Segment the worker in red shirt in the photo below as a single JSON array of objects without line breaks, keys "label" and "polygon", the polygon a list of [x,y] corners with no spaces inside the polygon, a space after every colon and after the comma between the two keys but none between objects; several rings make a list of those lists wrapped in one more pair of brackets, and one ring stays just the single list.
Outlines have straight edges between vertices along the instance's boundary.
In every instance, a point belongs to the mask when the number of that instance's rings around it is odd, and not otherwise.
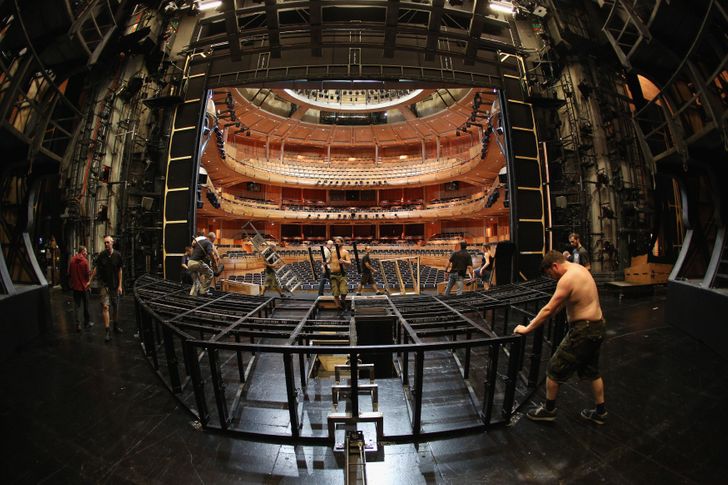
[{"label": "worker in red shirt", "polygon": [[71,287],[73,291],[74,303],[74,312],[76,323],[76,329],[79,333],[82,329],[81,322],[81,306],[83,306],[83,323],[85,328],[89,328],[94,325],[90,320],[89,309],[89,302],[90,268],[87,256],[88,254],[86,246],[80,246],[76,255],[73,256],[69,264],[69,278]]}]

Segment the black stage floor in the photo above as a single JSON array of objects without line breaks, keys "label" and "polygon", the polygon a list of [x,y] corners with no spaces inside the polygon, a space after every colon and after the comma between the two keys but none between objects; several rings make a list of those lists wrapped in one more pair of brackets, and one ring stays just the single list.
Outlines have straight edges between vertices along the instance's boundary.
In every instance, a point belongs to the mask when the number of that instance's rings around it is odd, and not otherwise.
[{"label": "black stage floor", "polygon": [[[591,404],[589,385],[574,380],[561,389],[556,423],[536,424],[518,413],[511,426],[478,435],[413,445],[388,445],[367,460],[367,478],[371,484],[402,483],[642,483],[726,483],[728,444],[724,434],[728,428],[728,365],[708,348],[677,329],[663,324],[665,295],[659,294],[620,301],[616,295],[601,295],[610,331],[602,353],[602,368],[605,379],[609,422],[601,427],[580,420],[578,410]],[[155,377],[133,336],[133,298],[125,296],[122,309],[126,333],[105,345],[96,298],[93,305],[96,327],[79,335],[74,329],[70,295],[53,290],[55,337],[49,342],[37,342],[0,365],[0,405],[2,448],[1,483],[210,483],[344,483],[344,458],[328,448],[254,443],[202,431]],[[449,419],[446,395],[452,383],[445,377],[427,384],[443,386],[443,399],[430,403],[423,418],[432,422]]]}]

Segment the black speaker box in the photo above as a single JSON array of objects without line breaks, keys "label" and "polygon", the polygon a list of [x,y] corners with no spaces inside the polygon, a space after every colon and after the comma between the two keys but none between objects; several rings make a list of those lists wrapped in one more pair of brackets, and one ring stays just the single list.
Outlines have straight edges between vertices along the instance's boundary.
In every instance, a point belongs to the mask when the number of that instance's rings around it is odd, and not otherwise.
[{"label": "black speaker box", "polygon": [[514,282],[513,273],[513,261],[515,250],[515,244],[509,241],[503,241],[498,243],[496,247],[495,266],[495,272],[496,284],[499,285],[509,284]]},{"label": "black speaker box", "polygon": [[[396,317],[391,315],[372,315],[360,316],[358,315],[354,318],[357,337],[356,345],[390,345],[394,344],[394,334]],[[369,354],[361,355],[361,359],[362,363],[373,363],[374,365],[376,378],[387,378],[396,376],[393,361],[393,354],[390,352],[379,352]]]}]

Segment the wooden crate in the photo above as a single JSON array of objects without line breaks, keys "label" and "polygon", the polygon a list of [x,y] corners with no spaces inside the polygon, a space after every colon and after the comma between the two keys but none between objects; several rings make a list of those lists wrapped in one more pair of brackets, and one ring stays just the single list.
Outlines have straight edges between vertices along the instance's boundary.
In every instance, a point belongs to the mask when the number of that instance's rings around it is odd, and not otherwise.
[{"label": "wooden crate", "polygon": [[232,292],[249,295],[260,295],[262,292],[263,286],[255,284],[236,281],[228,280],[223,280],[221,285],[223,291]]}]

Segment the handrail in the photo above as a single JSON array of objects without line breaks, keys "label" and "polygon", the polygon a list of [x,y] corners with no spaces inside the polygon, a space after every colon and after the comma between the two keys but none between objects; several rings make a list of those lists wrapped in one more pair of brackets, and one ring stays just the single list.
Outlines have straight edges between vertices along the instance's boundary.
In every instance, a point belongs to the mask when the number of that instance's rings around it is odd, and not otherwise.
[{"label": "handrail", "polygon": [[[225,431],[255,440],[328,445],[333,436],[332,427],[337,419],[348,414],[329,414],[327,429],[302,431],[306,405],[318,412],[320,405],[301,398],[309,383],[313,354],[336,354],[349,356],[353,373],[358,357],[382,353],[391,355],[398,366],[397,378],[401,380],[410,422],[410,430],[387,435],[382,427],[388,411],[360,415],[355,381],[351,383],[351,419],[378,419],[378,440],[402,442],[451,437],[458,434],[480,432],[494,426],[508,423],[514,411],[528,401],[535,390],[542,366],[542,332],[529,337],[510,334],[508,326],[519,322],[521,318],[509,319],[509,308],[519,312],[521,304],[543,301],[551,295],[540,290],[553,283],[545,280],[507,286],[486,294],[469,294],[468,298],[450,298],[445,303],[438,298],[424,297],[389,298],[387,303],[394,311],[397,344],[371,345],[316,345],[320,332],[337,332],[350,326],[342,321],[310,320],[312,306],[302,319],[251,316],[269,306],[274,299],[254,296],[218,294],[212,299],[189,299],[175,289],[184,290],[183,285],[144,275],[137,279],[134,286],[138,323],[146,358],[160,379],[186,411],[199,420],[204,429]],[[283,430],[248,428],[244,422],[235,423],[234,418],[242,407],[248,406],[249,383],[259,358],[270,354],[282,356],[272,361],[278,367],[282,361],[285,378],[278,384],[285,387],[288,406],[279,410],[291,423]],[[425,359],[428,353],[452,350],[452,370],[463,379],[461,395],[453,402],[470,419],[454,426],[422,425],[426,376]],[[498,311],[504,314],[503,335],[499,336],[476,324],[462,313],[463,303],[468,311]],[[159,313],[144,300],[162,298],[175,293],[170,305],[179,304],[182,310],[190,306],[182,322]],[[428,314],[422,313],[418,304],[439,304],[427,328],[415,329]],[[282,337],[296,329],[305,330],[295,338],[284,339],[282,344],[261,343],[260,336]],[[473,364],[486,371],[486,378],[475,391],[469,371]],[[451,330],[453,339],[422,343],[416,336],[440,334],[445,340]],[[527,338],[536,338],[528,356],[525,352]],[[505,374],[498,364],[500,354],[507,358]],[[179,328],[178,324],[202,335],[193,337]],[[409,325],[412,331],[402,340],[403,332]],[[484,346],[491,350],[487,352],[472,352]],[[414,365],[410,367],[409,354],[414,354]],[[176,311],[170,308],[166,315],[174,315]],[[433,334],[431,327],[443,326]],[[213,395],[212,411],[208,392]],[[223,334],[227,341],[217,340]],[[225,322],[217,319],[225,314]],[[252,339],[242,343],[241,337]],[[182,360],[177,354],[181,346]],[[503,392],[494,392],[497,385]],[[458,334],[466,339],[455,339]]]}]

